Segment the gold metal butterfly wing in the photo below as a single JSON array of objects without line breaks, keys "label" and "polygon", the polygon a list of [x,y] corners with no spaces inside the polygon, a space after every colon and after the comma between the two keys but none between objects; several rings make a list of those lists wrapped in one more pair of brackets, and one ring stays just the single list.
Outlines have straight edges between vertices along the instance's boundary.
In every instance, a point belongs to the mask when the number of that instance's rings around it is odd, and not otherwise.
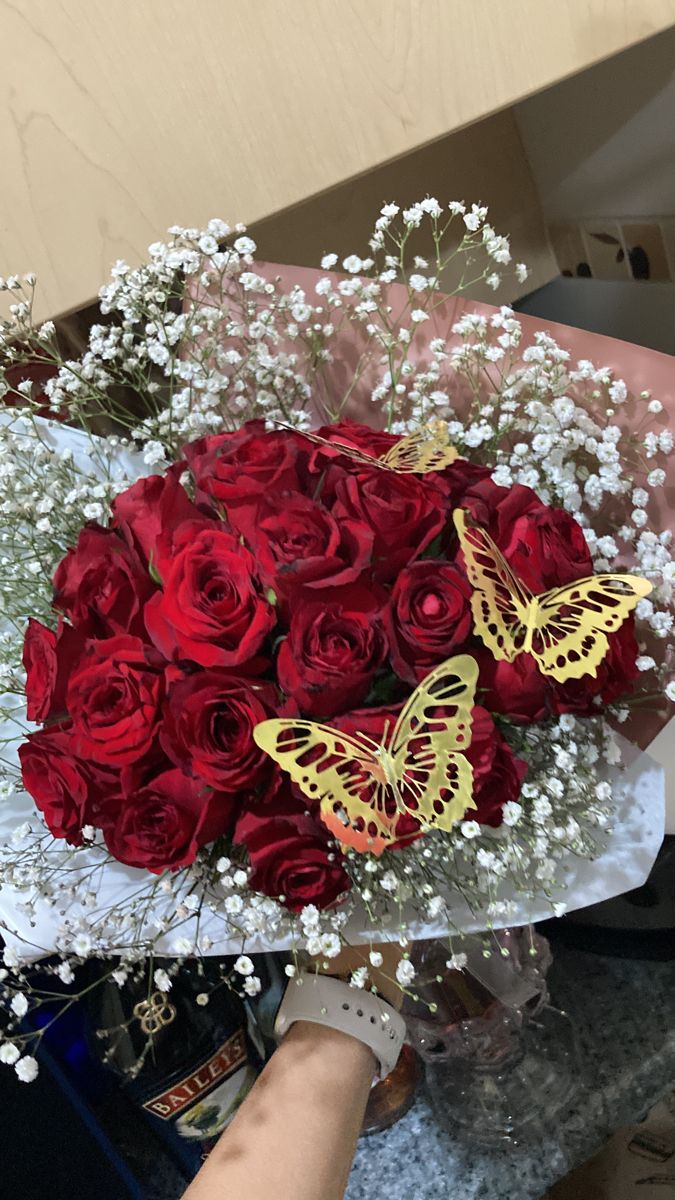
[{"label": "gold metal butterfly wing", "polygon": [[608,636],[617,631],[634,609],[639,599],[653,590],[650,581],[635,575],[605,573],[592,576],[534,595],[517,576],[485,530],[469,524],[464,510],[456,510],[454,519],[473,592],[471,601],[476,631],[495,658],[512,661],[521,653],[531,653],[541,672],[563,682],[590,674],[594,677],[609,648]]},{"label": "gold metal butterfly wing", "polygon": [[401,438],[379,461],[380,465],[400,473],[411,473],[424,474],[436,471],[442,471],[456,461],[459,456],[457,449],[451,445],[447,436],[441,429],[425,427]]},{"label": "gold metal butterfly wing", "polygon": [[471,722],[478,671],[474,658],[461,654],[441,664],[425,678],[405,704],[390,734],[386,728],[380,744],[362,734],[350,735],[330,726],[299,718],[270,719],[259,724],[254,731],[255,742],[272,757],[311,801],[318,803],[321,819],[337,840],[359,851],[379,855],[396,840],[396,829],[400,816],[407,813],[424,829],[450,830],[468,809],[474,808],[472,767],[466,755],[471,739]]}]

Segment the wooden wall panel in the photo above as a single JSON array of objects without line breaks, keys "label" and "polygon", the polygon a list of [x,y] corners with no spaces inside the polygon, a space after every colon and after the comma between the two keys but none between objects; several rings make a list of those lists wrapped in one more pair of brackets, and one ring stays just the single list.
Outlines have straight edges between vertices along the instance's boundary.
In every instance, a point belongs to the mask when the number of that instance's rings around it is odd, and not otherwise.
[{"label": "wooden wall panel", "polygon": [[0,272],[35,269],[41,280],[41,312],[55,314],[84,304],[93,296],[115,257],[138,260],[148,242],[174,221],[198,225],[215,213],[233,220],[257,221],[458,129],[675,23],[675,0],[471,0],[201,0],[193,5],[177,0],[0,0],[0,42],[3,64],[0,80]]}]

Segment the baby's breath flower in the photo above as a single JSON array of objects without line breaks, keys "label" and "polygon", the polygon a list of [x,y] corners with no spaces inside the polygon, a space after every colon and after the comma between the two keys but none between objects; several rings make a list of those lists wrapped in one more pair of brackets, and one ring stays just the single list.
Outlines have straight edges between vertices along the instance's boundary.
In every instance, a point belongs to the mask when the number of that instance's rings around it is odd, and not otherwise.
[{"label": "baby's breath flower", "polygon": [[38,1063],[36,1059],[29,1055],[25,1055],[14,1064],[15,1071],[19,1080],[23,1082],[32,1082],[37,1078],[39,1071]]},{"label": "baby's breath flower", "polygon": [[172,981],[166,970],[159,968],[154,971],[153,980],[155,985],[158,990],[165,993],[171,990],[172,985]]},{"label": "baby's breath flower", "polygon": [[522,813],[522,806],[515,801],[507,801],[503,808],[502,813],[504,824],[508,826],[516,826],[520,820]]},{"label": "baby's breath flower", "polygon": [[72,983],[75,977],[71,964],[67,960],[58,964],[57,971],[58,976],[63,983],[67,985]]},{"label": "baby's breath flower", "polygon": [[366,966],[362,966],[353,970],[350,976],[350,986],[360,989],[365,988],[368,977],[368,969]]},{"label": "baby's breath flower", "polygon": [[416,974],[414,966],[409,959],[404,958],[399,961],[396,970],[396,979],[402,987],[406,987],[410,985],[414,979]]},{"label": "baby's breath flower", "polygon": [[447,970],[460,971],[466,968],[468,961],[467,955],[464,953],[454,953],[446,963]]},{"label": "baby's breath flower", "polygon": [[382,889],[388,892],[393,893],[398,889],[399,881],[397,876],[394,871],[390,870],[383,874],[379,882]]},{"label": "baby's breath flower", "polygon": [[342,263],[343,269],[350,273],[355,274],[361,271],[363,267],[362,260],[356,255],[350,255],[344,259]]},{"label": "baby's breath flower", "polygon": [[28,1002],[25,993],[18,993],[12,998],[10,1006],[14,1015],[20,1018],[24,1017],[28,1010]]},{"label": "baby's breath flower", "polygon": [[241,954],[234,963],[234,970],[238,973],[245,976],[251,975],[254,971],[254,965],[250,957]]},{"label": "baby's breath flower", "polygon": [[472,839],[480,835],[480,826],[477,821],[469,820],[464,820],[461,825],[461,832],[465,839]]},{"label": "baby's breath flower", "polygon": [[328,958],[333,958],[338,956],[342,948],[342,942],[338,935],[334,933],[326,933],[321,939],[321,953]]},{"label": "baby's breath flower", "polygon": [[472,203],[471,211],[464,215],[464,222],[467,229],[471,232],[476,232],[487,215],[487,208]]}]

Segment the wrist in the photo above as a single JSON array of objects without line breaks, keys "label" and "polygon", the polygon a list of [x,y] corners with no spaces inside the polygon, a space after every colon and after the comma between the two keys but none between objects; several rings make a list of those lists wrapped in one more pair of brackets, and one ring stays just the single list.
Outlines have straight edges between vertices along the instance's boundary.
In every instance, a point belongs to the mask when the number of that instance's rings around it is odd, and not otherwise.
[{"label": "wrist", "polygon": [[306,1064],[312,1062],[318,1071],[322,1069],[333,1079],[343,1074],[351,1074],[362,1065],[369,1080],[377,1072],[379,1065],[373,1049],[361,1040],[350,1034],[309,1021],[301,1019],[295,1021],[283,1038],[282,1044],[291,1043],[298,1047],[302,1046],[303,1060]]},{"label": "wrist", "polygon": [[313,1023],[365,1043],[375,1056],[382,1079],[391,1072],[396,1064],[405,1036],[405,1024],[395,1009],[380,997],[370,992],[351,987],[342,980],[315,972],[300,975],[288,983],[275,1023],[275,1033],[281,1038],[297,1023]]}]

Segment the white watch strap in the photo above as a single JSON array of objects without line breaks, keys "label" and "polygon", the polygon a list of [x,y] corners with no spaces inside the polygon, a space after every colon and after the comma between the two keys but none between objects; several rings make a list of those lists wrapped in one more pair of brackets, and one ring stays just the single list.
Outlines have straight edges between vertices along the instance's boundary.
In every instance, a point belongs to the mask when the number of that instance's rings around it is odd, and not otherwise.
[{"label": "white watch strap", "polygon": [[362,1041],[371,1048],[380,1065],[380,1077],[384,1078],[396,1065],[406,1034],[405,1022],[396,1010],[374,993],[352,987],[342,980],[316,973],[300,972],[297,977],[289,981],[275,1021],[275,1032],[280,1038],[299,1020],[308,1021],[341,1031]]}]

